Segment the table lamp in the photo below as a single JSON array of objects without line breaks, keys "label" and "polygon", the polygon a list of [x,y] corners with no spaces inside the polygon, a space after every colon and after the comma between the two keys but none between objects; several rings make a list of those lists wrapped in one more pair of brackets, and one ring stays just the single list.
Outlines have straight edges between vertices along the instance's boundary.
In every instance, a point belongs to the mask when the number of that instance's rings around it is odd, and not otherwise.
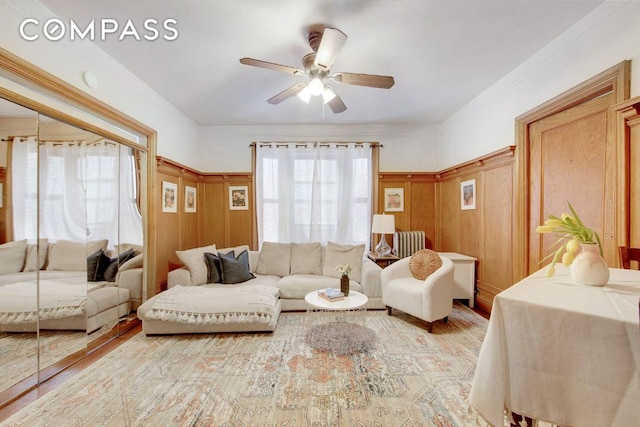
[{"label": "table lamp", "polygon": [[377,256],[381,257],[388,256],[391,252],[391,248],[386,241],[385,234],[391,234],[395,233],[395,215],[378,214],[373,215],[372,233],[381,234],[380,242],[376,245],[375,250]]}]

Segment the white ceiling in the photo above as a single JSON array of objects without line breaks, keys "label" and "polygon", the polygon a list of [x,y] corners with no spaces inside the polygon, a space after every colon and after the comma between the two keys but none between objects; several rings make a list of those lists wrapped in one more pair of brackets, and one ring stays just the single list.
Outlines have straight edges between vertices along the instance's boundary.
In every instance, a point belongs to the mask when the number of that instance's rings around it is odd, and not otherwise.
[{"label": "white ceiling", "polygon": [[[43,4],[64,20],[72,19],[81,26],[93,19],[116,18],[122,27],[130,18],[141,32],[146,18],[176,18],[179,35],[176,41],[137,41],[130,37],[123,41],[112,38],[95,43],[200,125],[283,124],[373,124],[436,124],[441,122],[587,14],[603,1],[581,0],[321,0],[107,0],[84,2],[69,0],[40,0]],[[267,104],[267,99],[306,78],[239,64],[239,59],[245,56],[300,68],[302,57],[311,51],[304,30],[317,22],[335,27],[347,34],[348,39],[332,68],[332,73],[340,71],[395,76],[395,86],[388,90],[336,84],[332,84],[348,108],[344,113],[334,114],[316,98],[308,105],[294,96],[277,105]],[[100,70],[91,70],[101,78]]]}]

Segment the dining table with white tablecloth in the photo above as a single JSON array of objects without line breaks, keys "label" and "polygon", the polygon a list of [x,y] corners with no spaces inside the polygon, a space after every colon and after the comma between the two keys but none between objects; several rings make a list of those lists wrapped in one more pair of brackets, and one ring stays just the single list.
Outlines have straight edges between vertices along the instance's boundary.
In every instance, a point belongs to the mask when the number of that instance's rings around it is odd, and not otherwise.
[{"label": "dining table with white tablecloth", "polygon": [[548,278],[546,268],[533,274],[498,294],[494,300],[487,332],[480,351],[469,401],[482,418],[494,426],[502,426],[510,413],[563,426],[640,426],[640,271],[611,268],[609,282],[602,287],[579,285],[572,281],[568,268],[557,264],[555,276]]}]

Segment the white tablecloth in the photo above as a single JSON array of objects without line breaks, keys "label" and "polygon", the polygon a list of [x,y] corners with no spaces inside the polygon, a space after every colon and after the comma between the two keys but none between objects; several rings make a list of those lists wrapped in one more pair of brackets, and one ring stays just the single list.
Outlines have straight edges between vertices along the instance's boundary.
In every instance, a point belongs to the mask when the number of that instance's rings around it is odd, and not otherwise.
[{"label": "white tablecloth", "polygon": [[557,265],[555,277],[547,278],[545,269],[539,271],[497,295],[494,301],[487,333],[480,352],[470,398],[472,404],[485,420],[495,426],[503,426],[505,409],[528,417],[561,425],[584,426],[640,426],[640,327],[639,323],[640,271],[612,269],[609,283],[602,288],[573,284],[567,268]]}]

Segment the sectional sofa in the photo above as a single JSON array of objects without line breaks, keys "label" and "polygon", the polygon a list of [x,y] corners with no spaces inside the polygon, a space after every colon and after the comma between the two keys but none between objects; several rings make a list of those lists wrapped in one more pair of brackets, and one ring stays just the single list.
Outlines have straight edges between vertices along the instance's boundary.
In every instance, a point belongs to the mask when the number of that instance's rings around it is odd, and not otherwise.
[{"label": "sectional sofa", "polygon": [[[42,239],[36,244],[28,244],[26,240],[15,241],[0,245],[0,332],[32,332],[41,329],[94,331],[115,319],[126,316],[141,304],[143,281],[142,248],[134,245],[121,245],[114,248],[115,255],[113,259],[108,255],[106,239],[84,243],[62,240],[52,242]],[[96,273],[101,259],[104,274],[111,275],[96,280]]]},{"label": "sectional sofa", "polygon": [[143,321],[143,330],[147,334],[200,333],[211,332],[274,331],[280,311],[305,310],[309,308],[304,298],[307,293],[329,287],[340,288],[340,274],[335,268],[341,264],[349,264],[352,268],[349,274],[350,289],[364,293],[369,299],[365,309],[383,309],[380,275],[382,268],[364,256],[365,245],[340,245],[329,241],[326,246],[319,243],[282,243],[264,242],[260,251],[251,251],[248,246],[219,249],[214,245],[177,252],[178,258],[186,265],[168,273],[168,290],[151,298],[138,309],[138,317]]}]

